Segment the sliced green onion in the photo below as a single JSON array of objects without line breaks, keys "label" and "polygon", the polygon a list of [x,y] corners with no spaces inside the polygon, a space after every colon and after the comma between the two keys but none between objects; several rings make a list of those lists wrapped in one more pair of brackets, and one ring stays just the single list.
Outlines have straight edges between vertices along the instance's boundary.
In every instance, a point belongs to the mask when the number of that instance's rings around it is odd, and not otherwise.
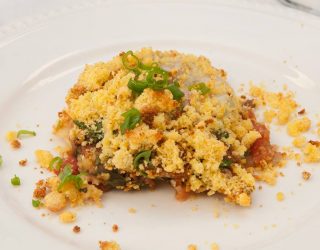
[{"label": "sliced green onion", "polygon": [[62,158],[57,156],[58,157],[54,157],[49,164],[49,169],[52,170],[60,170],[61,166],[63,161]]},{"label": "sliced green onion", "polygon": [[0,156],[0,165],[1,167],[3,163],[3,159],[1,155]]},{"label": "sliced green onion", "polygon": [[149,70],[146,78],[147,82],[151,83],[156,81],[155,78],[156,77],[160,76],[162,77],[162,81],[160,82],[167,83],[169,74],[168,73],[168,72],[164,70],[159,67],[154,67]]},{"label": "sliced green onion", "polygon": [[[122,62],[125,67],[126,68],[130,70],[138,69],[138,68],[140,64],[140,62],[138,58],[134,55],[132,51],[127,51],[126,53],[122,55]],[[134,60],[136,62],[132,65],[129,61],[128,58],[129,58],[130,55]]]},{"label": "sliced green onion", "polygon": [[17,138],[19,138],[20,139],[22,135],[36,136],[36,132],[35,131],[23,130],[19,130],[17,133]]},{"label": "sliced green onion", "polygon": [[32,200],[32,203],[33,207],[37,208],[41,205],[41,201],[39,200]]},{"label": "sliced green onion", "polygon": [[145,81],[141,81],[130,79],[128,83],[128,88],[135,92],[140,93],[138,94],[142,93],[144,89],[148,87],[148,82]]},{"label": "sliced green onion", "polygon": [[141,119],[141,115],[138,109],[132,108],[132,109],[122,114],[122,115],[125,119],[123,123],[120,125],[120,129],[122,134],[125,134],[126,131],[135,128],[136,124],[138,124],[139,123]]},{"label": "sliced green onion", "polygon": [[75,175],[72,174],[71,166],[68,163],[64,168],[62,172],[59,174],[60,182],[59,186],[58,187],[58,191],[60,191],[63,186],[68,183],[73,182],[76,188],[79,189],[82,187],[83,183],[83,181],[81,177],[81,174]]},{"label": "sliced green onion", "polygon": [[197,83],[190,86],[189,87],[188,89],[190,90],[194,90],[193,89],[201,92],[202,96],[203,95],[207,94],[211,92],[211,90],[205,83],[201,82],[202,83]]},{"label": "sliced green onion", "polygon": [[176,84],[171,84],[173,85],[169,85],[167,88],[172,94],[173,95],[173,99],[176,100],[180,100],[184,95],[184,94]]},{"label": "sliced green onion", "polygon": [[143,151],[137,154],[133,162],[134,167],[137,168],[138,168],[139,164],[140,164],[142,159],[147,162],[149,162],[150,161],[151,153],[153,151],[149,150],[145,150],[147,151]]},{"label": "sliced green onion", "polygon": [[21,184],[20,179],[18,176],[14,175],[14,176],[11,180],[11,184],[15,186],[19,186]]},{"label": "sliced green onion", "polygon": [[232,160],[226,157],[224,157],[219,166],[219,167],[221,170],[224,169],[229,168],[231,166],[232,162]]}]

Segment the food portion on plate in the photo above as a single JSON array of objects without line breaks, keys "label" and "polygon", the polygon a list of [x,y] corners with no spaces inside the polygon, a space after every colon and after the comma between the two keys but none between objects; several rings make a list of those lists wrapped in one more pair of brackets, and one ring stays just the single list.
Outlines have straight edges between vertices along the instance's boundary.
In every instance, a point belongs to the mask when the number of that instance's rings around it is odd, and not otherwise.
[{"label": "food portion on plate", "polygon": [[[276,176],[276,166],[282,156],[270,142],[270,133],[266,126],[258,121],[254,115],[252,101],[237,96],[228,83],[225,71],[212,66],[210,61],[205,57],[179,53],[175,51],[156,51],[148,48],[135,52],[130,51],[121,53],[108,62],[100,62],[93,65],[87,65],[76,83],[69,91],[66,98],[66,108],[59,113],[59,118],[54,128],[54,133],[64,139],[68,146],[60,151],[62,157],[54,157],[47,151],[37,151],[38,163],[58,175],[46,182],[40,183],[37,188],[46,188],[46,193],[39,197],[50,210],[55,211],[62,209],[69,199],[72,205],[82,204],[84,201],[92,199],[98,203],[103,190],[118,189],[126,191],[157,187],[157,183],[166,182],[174,188],[178,199],[183,200],[191,193],[222,194],[226,201],[243,206],[249,206],[251,202],[251,194],[255,188],[255,178],[274,184]],[[55,204],[60,199],[62,206]]]}]

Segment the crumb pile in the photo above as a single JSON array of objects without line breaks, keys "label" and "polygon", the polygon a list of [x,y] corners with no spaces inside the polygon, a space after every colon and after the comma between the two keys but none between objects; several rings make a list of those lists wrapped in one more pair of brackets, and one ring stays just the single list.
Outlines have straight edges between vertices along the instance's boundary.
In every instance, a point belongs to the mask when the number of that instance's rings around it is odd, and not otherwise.
[{"label": "crumb pile", "polygon": [[[53,177],[46,182],[47,192],[44,203],[51,210],[58,210],[57,203],[51,204],[50,200],[60,200],[60,204],[65,204],[68,200],[73,205],[81,204],[87,199],[99,202],[101,190],[105,191],[113,188],[125,190],[139,190],[144,187],[155,188],[158,182],[168,182],[176,189],[178,199],[185,199],[188,194],[206,192],[209,196],[219,192],[224,195],[226,201],[249,207],[251,200],[251,195],[255,186],[255,179],[274,184],[276,177],[276,167],[280,154],[276,152],[276,147],[270,144],[270,134],[266,126],[256,120],[251,103],[238,97],[227,82],[225,71],[214,68],[206,57],[182,54],[172,50],[163,52],[146,48],[136,52],[122,53],[106,63],[102,62],[92,65],[87,65],[76,83],[70,90],[66,98],[67,107],[59,113],[59,118],[55,128],[55,134],[65,139],[68,145],[67,149],[61,152],[61,158],[54,157],[47,151],[37,151],[36,155],[40,165],[56,173],[60,177]],[[85,173],[80,179],[79,173]]]}]

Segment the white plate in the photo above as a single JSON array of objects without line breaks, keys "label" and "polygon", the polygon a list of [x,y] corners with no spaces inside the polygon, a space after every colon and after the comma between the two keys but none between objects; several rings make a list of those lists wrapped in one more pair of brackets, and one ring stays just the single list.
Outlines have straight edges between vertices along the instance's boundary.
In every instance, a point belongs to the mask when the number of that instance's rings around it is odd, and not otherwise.
[{"label": "white plate", "polygon": [[[117,240],[124,250],[165,249],[186,249],[188,244],[195,243],[200,249],[210,249],[210,242],[217,242],[222,250],[237,249],[317,249],[318,243],[320,196],[316,194],[320,188],[319,166],[297,166],[291,162],[283,170],[285,177],[280,177],[277,185],[273,187],[263,185],[263,189],[254,192],[252,208],[241,208],[226,204],[218,197],[200,197],[182,203],[175,200],[173,191],[165,187],[155,191],[125,193],[121,192],[109,192],[104,197],[104,209],[90,206],[75,209],[79,217],[74,225],[61,225],[56,215],[34,209],[31,205],[32,193],[35,181],[44,176],[36,166],[33,154],[34,150],[40,148],[52,150],[58,142],[51,142],[51,127],[56,119],[56,113],[63,108],[66,91],[75,81],[84,64],[109,59],[120,51],[150,46],[156,49],[173,49],[209,57],[214,65],[226,69],[232,86],[237,90],[241,82],[265,82],[270,90],[281,90],[283,82],[288,84],[289,88],[297,92],[297,98],[310,115],[318,111],[320,87],[319,62],[320,54],[320,21],[315,17],[279,6],[261,5],[248,1],[204,1],[166,2],[141,0],[125,4],[121,1],[93,2],[86,8],[76,8],[55,12],[47,16],[35,18],[0,30],[0,73],[1,153],[5,162],[0,171],[0,249],[98,249],[98,240]],[[23,140],[21,150],[13,152],[3,138],[6,131],[19,128],[37,130],[37,137]],[[272,129],[272,142],[283,145],[291,143],[283,130]],[[21,177],[22,185],[16,188],[9,183],[14,173]],[[313,173],[309,182],[302,182],[301,173],[304,168]],[[286,199],[281,203],[277,202],[275,196],[278,191],[284,192]],[[29,165],[23,168],[18,166],[18,160],[28,157]],[[75,224],[81,226],[81,233],[76,235],[71,230]],[[119,233],[113,233],[111,228],[114,223],[120,226]],[[220,210],[220,218],[213,218],[214,209]],[[137,214],[127,213],[130,207],[136,208]]]}]

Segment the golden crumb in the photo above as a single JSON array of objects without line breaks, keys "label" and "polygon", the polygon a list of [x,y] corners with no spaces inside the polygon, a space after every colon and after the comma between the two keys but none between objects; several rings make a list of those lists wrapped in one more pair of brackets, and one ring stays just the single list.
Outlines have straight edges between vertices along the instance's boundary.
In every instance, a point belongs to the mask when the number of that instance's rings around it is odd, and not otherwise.
[{"label": "golden crumb", "polygon": [[67,202],[64,194],[54,191],[52,192],[47,194],[44,199],[44,204],[46,208],[53,212],[57,212],[63,209],[67,204]]},{"label": "golden crumb", "polygon": [[311,173],[306,171],[303,171],[302,174],[303,179],[306,181],[310,179],[311,175]]},{"label": "golden crumb", "polygon": [[188,245],[188,246],[187,250],[197,250],[198,249],[196,245],[192,244]]},{"label": "golden crumb", "polygon": [[294,146],[298,148],[299,148],[303,147],[306,143],[306,138],[303,136],[297,136],[299,137],[295,137],[292,143],[293,145]]},{"label": "golden crumb", "polygon": [[121,250],[121,249],[118,243],[114,241],[99,241],[100,249],[101,250]]},{"label": "golden crumb", "polygon": [[68,211],[64,211],[66,212],[61,213],[59,217],[61,222],[64,223],[71,223],[75,221],[77,216],[76,217],[76,213]]},{"label": "golden crumb", "polygon": [[276,195],[277,201],[281,202],[282,201],[284,200],[284,194],[282,192],[278,192]]},{"label": "golden crumb", "polygon": [[50,163],[53,158],[53,156],[49,151],[45,150],[36,150],[35,153],[36,159],[38,163],[41,167],[49,169]]},{"label": "golden crumb", "polygon": [[76,225],[76,226],[73,227],[73,231],[74,233],[78,233],[82,230],[81,229],[80,227]]},{"label": "golden crumb", "polygon": [[279,175],[283,177],[285,176],[283,172],[279,172]]},{"label": "golden crumb", "polygon": [[26,166],[27,162],[27,159],[22,159],[24,160],[20,160],[19,163],[20,166]]},{"label": "golden crumb", "polygon": [[213,243],[210,245],[211,249],[212,250],[219,250],[220,249],[218,244],[217,243]]},{"label": "golden crumb", "polygon": [[10,142],[11,147],[14,149],[19,149],[21,146],[21,144],[19,140],[14,140]]},{"label": "golden crumb", "polygon": [[291,136],[297,136],[304,132],[306,132],[310,129],[311,123],[310,119],[306,117],[302,117],[304,118],[294,120],[288,123],[287,129],[287,133]]},{"label": "golden crumb", "polygon": [[119,226],[116,224],[115,223],[112,227],[112,231],[116,233],[117,232],[119,231]]},{"label": "golden crumb", "polygon": [[6,134],[6,138],[8,142],[11,142],[17,139],[17,132],[13,131],[8,131]]},{"label": "golden crumb", "polygon": [[130,208],[129,207],[128,212],[134,214],[136,213],[136,209],[134,208]]}]

